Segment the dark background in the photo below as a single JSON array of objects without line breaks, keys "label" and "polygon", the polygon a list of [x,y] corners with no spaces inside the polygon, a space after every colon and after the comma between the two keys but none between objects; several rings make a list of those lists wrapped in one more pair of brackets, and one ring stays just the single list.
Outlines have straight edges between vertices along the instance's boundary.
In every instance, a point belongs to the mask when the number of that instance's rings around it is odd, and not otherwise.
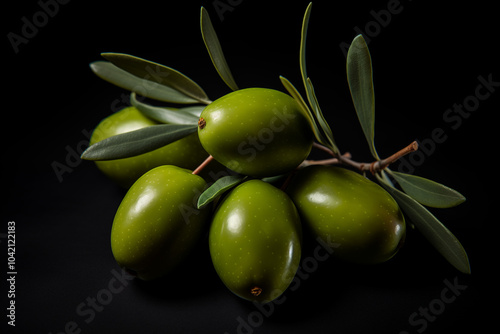
[{"label": "dark background", "polygon": [[[358,161],[370,161],[369,153],[352,106],[345,74],[345,58],[339,44],[348,42],[368,26],[377,104],[376,143],[380,156],[387,156],[415,140],[429,139],[434,129],[442,128],[448,139],[426,150],[414,172],[455,188],[466,196],[468,201],[457,208],[431,211],[458,237],[469,254],[473,275],[463,275],[450,266],[416,231],[409,231],[406,246],[388,263],[374,267],[349,266],[330,259],[302,279],[300,288],[286,293],[284,303],[262,311],[235,296],[225,288],[213,271],[206,243],[201,243],[187,263],[167,279],[150,283],[128,281],[122,291],[107,295],[114,271],[119,272],[109,248],[111,222],[124,192],[100,174],[93,164],[67,155],[86,147],[87,135],[101,119],[123,106],[122,90],[94,76],[87,64],[100,58],[100,52],[121,52],[156,61],[179,70],[198,82],[213,100],[229,91],[214,69],[199,33],[199,13],[201,4],[208,9],[239,88],[259,86],[283,90],[278,75],[287,77],[302,91],[298,56],[302,18],[308,1],[218,1],[232,7],[219,17],[213,1],[125,2],[72,1],[56,7],[16,54],[7,37],[11,32],[21,35],[25,17],[30,23],[42,8],[39,2],[32,0],[5,4],[3,41],[4,103],[2,118],[2,174],[4,199],[1,212],[1,326],[8,333],[221,333],[336,333],[452,333],[460,329],[478,332],[496,323],[489,314],[497,284],[487,279],[498,258],[490,248],[494,245],[492,229],[498,217],[492,216],[496,199],[495,157],[497,153],[494,137],[500,86],[454,129],[442,119],[446,110],[474,95],[480,76],[499,82],[496,8],[491,1],[455,2],[437,6],[436,2],[402,0],[390,20],[378,25],[372,11],[379,13],[395,1],[315,1],[310,22],[307,54],[308,73],[314,82],[319,101],[342,151],[350,151]],[[7,325],[7,221],[16,221],[16,328]],[[451,304],[438,303],[447,281],[465,287]],[[410,315],[432,305],[439,314],[416,325],[409,322]],[[90,319],[89,299],[111,297]],[[72,171],[64,174],[60,183],[52,166],[54,161],[70,167]],[[309,243],[303,257],[311,256],[316,244]],[[251,324],[243,328],[239,319]]]}]

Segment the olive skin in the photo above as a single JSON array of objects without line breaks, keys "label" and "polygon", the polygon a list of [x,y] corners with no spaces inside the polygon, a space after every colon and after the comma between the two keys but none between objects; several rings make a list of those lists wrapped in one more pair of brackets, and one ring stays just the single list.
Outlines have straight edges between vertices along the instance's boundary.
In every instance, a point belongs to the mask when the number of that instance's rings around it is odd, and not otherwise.
[{"label": "olive skin", "polygon": [[182,261],[200,238],[209,220],[209,211],[196,209],[196,203],[200,193],[204,190],[206,183],[199,175],[193,175],[190,171],[174,166],[161,166],[151,170],[139,178],[128,191],[122,201],[116,213],[111,230],[111,247],[113,255],[118,264],[127,270],[136,274],[139,279],[150,280],[163,276]]},{"label": "olive skin", "polygon": [[218,99],[207,106],[201,113],[198,132],[200,141],[205,150],[224,166],[241,174],[257,177],[273,176],[283,174],[295,168],[309,155],[313,141],[313,135],[308,121],[302,112],[297,102],[290,96],[277,90],[262,88],[249,88],[232,92]]},{"label": "olive skin", "polygon": [[[173,143],[153,151],[133,157],[107,161],[95,161],[96,165],[105,175],[124,188],[129,188],[141,175],[155,167],[162,165],[175,165],[184,168],[191,169],[195,169],[208,155],[204,150],[200,143],[196,133],[194,133]],[[99,123],[94,131],[90,140],[91,145],[112,136],[150,126],[160,124],[145,116],[136,107],[127,107],[109,116]]]},{"label": "olive skin", "polygon": [[290,284],[298,268],[301,254],[301,242],[302,234],[300,218],[292,201],[284,192],[260,180],[250,180],[236,187],[223,200],[214,214],[209,233],[209,247],[214,268],[225,285],[235,294],[247,300],[261,302],[268,302],[280,296]]},{"label": "olive skin", "polygon": [[332,255],[340,259],[350,262],[366,264],[374,264],[387,261],[397,253],[405,238],[406,228],[404,217],[396,201],[380,186],[357,173],[343,168],[331,166],[310,166],[299,171],[286,190],[294,202],[300,214],[303,223],[310,228],[315,237],[319,237],[326,241],[340,245],[335,250]]}]

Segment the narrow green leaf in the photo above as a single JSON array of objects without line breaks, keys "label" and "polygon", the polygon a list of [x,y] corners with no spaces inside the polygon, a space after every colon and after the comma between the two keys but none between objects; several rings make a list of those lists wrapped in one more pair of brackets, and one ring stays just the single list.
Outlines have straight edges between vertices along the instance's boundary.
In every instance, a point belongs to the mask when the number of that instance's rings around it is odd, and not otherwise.
[{"label": "narrow green leaf", "polygon": [[330,147],[334,153],[339,153],[339,149],[338,149],[334,139],[332,131],[328,123],[324,117],[316,97],[315,91],[310,78],[307,78],[307,82],[308,90],[310,90],[313,102],[314,109],[316,114],[316,118],[327,139],[329,144],[328,147]]},{"label": "narrow green leaf", "polygon": [[306,45],[308,28],[312,7],[312,1],[306,9],[303,20],[301,33],[300,54],[300,69],[307,98],[311,107],[314,112],[315,117],[313,118],[321,131],[324,138],[322,144],[331,148],[334,153],[340,153],[335,143],[332,132],[322,113],[310,79],[307,75],[306,62]]},{"label": "narrow green leaf", "polygon": [[300,55],[300,69],[304,85],[306,89],[307,96],[311,105],[312,105],[312,98],[308,89],[307,85],[307,81],[308,75],[307,77],[306,62],[306,44],[308,27],[312,8],[312,1],[306,9],[303,19],[302,27],[301,32]]},{"label": "narrow green leaf", "polygon": [[289,80],[282,76],[280,76],[280,80],[285,88],[294,99],[296,100],[304,114],[309,121],[311,127],[315,136],[319,143],[323,144],[323,145],[327,146],[329,145],[322,131],[316,121],[315,117],[305,102],[301,95]]},{"label": "narrow green leaf", "polygon": [[347,74],[348,82],[352,98],[357,115],[366,138],[372,155],[375,159],[380,160],[376,151],[374,143],[375,104],[375,100],[373,84],[371,59],[368,47],[362,35],[358,35],[354,39],[348,51],[347,58]]},{"label": "narrow green leaf", "polygon": [[[311,12],[312,8],[312,1],[308,6],[304,15],[302,26],[301,34],[300,53],[300,69],[304,87],[305,87],[307,99],[308,99],[309,103],[313,110],[315,115],[318,115],[318,105],[316,100],[315,100],[311,85],[308,83],[308,79],[306,67],[306,45],[308,26]],[[325,138],[329,135],[324,132]],[[321,125],[317,124],[321,127],[322,129]]]},{"label": "narrow green leaf", "polygon": [[154,62],[130,55],[121,53],[102,53],[101,55],[106,59],[118,67],[140,78],[162,85],[169,87],[193,99],[195,103],[199,102],[207,104],[211,102],[202,88],[190,78],[178,71],[169,67]]},{"label": "narrow green leaf", "polygon": [[180,109],[174,108],[158,107],[149,105],[141,102],[136,99],[135,93],[132,93],[130,97],[131,104],[137,108],[141,113],[150,118],[159,122],[169,124],[184,124],[197,125],[199,118],[189,113],[184,112]]},{"label": "narrow green leaf", "polygon": [[205,108],[205,106],[189,106],[191,107],[187,107],[179,108],[178,110],[196,117],[198,119],[199,119],[202,112]]},{"label": "narrow green leaf", "polygon": [[385,182],[390,186],[394,188],[395,187],[394,184],[387,173],[391,171],[389,168],[385,168],[385,169],[381,171],[381,174]]},{"label": "narrow green leaf", "polygon": [[455,190],[434,181],[422,177],[391,171],[391,175],[395,178],[405,192],[414,199],[424,205],[437,208],[447,208],[457,206],[465,201],[465,197]]},{"label": "narrow green leaf", "polygon": [[278,175],[269,177],[265,177],[261,179],[263,181],[267,183],[273,183],[284,180],[284,179],[288,177],[288,174],[280,174],[282,175]]},{"label": "narrow green leaf", "polygon": [[140,78],[126,71],[107,61],[97,61],[90,64],[91,70],[99,77],[119,87],[159,101],[183,104],[188,103],[196,103],[199,102],[174,89],[151,81]]},{"label": "narrow green leaf", "polygon": [[149,152],[169,144],[197,131],[197,125],[160,124],[113,136],[96,143],[87,148],[82,155],[82,159],[91,160],[110,160],[126,158]]},{"label": "narrow green leaf", "polygon": [[417,228],[436,249],[444,256],[446,260],[461,272],[470,274],[470,266],[467,254],[463,247],[456,237],[433,215],[428,210],[415,200],[404,193],[388,185],[383,178],[376,174],[377,178],[385,189],[392,195]]},{"label": "narrow green leaf", "polygon": [[204,7],[201,7],[200,21],[202,37],[203,39],[212,61],[216,69],[220,76],[227,85],[234,91],[239,89],[233,77],[229,67],[223,53],[219,40],[211,22],[208,12]]},{"label": "narrow green leaf", "polygon": [[220,195],[232,188],[244,180],[247,176],[239,175],[231,175],[222,177],[216,181],[199,196],[197,207],[199,209],[205,206],[211,202]]}]

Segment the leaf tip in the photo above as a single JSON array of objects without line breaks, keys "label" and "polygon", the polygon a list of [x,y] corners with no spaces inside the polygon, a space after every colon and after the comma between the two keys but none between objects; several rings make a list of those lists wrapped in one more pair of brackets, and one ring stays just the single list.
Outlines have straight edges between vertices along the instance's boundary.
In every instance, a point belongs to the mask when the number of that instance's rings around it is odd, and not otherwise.
[{"label": "leaf tip", "polygon": [[207,17],[209,17],[209,14],[207,10],[204,6],[201,6],[200,11],[200,22],[202,23],[204,18]]},{"label": "leaf tip", "polygon": [[101,52],[100,55],[102,57],[106,59],[107,59],[108,56],[113,54],[115,53],[109,52]]},{"label": "leaf tip", "polygon": [[97,70],[98,64],[104,61],[93,61],[88,64],[91,70],[95,73]]},{"label": "leaf tip", "polygon": [[462,263],[458,264],[454,264],[454,267],[461,272],[469,275],[471,274],[471,268],[469,260],[467,253],[463,249],[464,255],[464,259]]},{"label": "leaf tip", "polygon": [[457,198],[455,206],[457,206],[461,204],[462,204],[467,201],[466,197],[460,193],[457,192]]},{"label": "leaf tip", "polygon": [[359,34],[355,36],[353,40],[353,44],[354,42],[358,42],[358,41],[366,44],[366,42],[364,38],[363,34]]},{"label": "leaf tip", "polygon": [[207,204],[206,202],[201,200],[201,198],[198,198],[197,207],[198,211],[199,210],[203,209],[206,205]]},{"label": "leaf tip", "polygon": [[84,160],[93,160],[91,155],[92,155],[89,150],[91,146],[88,147],[88,148],[84,150],[80,156],[81,159]]}]

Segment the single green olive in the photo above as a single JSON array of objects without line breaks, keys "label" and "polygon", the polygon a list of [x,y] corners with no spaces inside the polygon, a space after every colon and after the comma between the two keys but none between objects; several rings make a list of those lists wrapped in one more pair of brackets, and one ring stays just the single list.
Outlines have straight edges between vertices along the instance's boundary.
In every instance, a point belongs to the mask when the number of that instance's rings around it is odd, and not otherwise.
[{"label": "single green olive", "polygon": [[296,209],[290,198],[282,191],[269,184],[259,180],[250,180],[236,187],[223,200],[214,214],[209,234],[209,245],[211,257],[216,271],[223,282],[233,293],[247,300],[262,302],[268,302],[280,296],[290,284],[298,268],[301,254],[301,223]]},{"label": "single green olive", "polygon": [[206,183],[200,176],[194,175],[189,171],[175,166],[161,166],[151,170],[139,178],[127,192],[116,213],[111,230],[111,247],[114,257],[119,265],[136,274],[140,279],[147,280],[153,279],[163,276],[183,260],[199,239],[209,219],[209,213],[208,209],[198,210],[196,204],[200,193],[204,190]]},{"label": "single green olive", "polygon": [[[129,188],[141,175],[155,167],[163,165],[175,165],[183,168],[194,169],[207,158],[208,154],[204,150],[199,141],[197,134],[194,133],[171,144],[150,152],[129,158],[106,161],[95,161],[97,167],[108,177],[124,188]],[[91,145],[112,136],[123,133],[158,124],[157,122],[145,116],[136,107],[127,107],[109,116],[99,123],[94,131],[90,140]]]},{"label": "single green olive", "polygon": [[218,99],[207,106],[201,113],[198,132],[200,141],[205,150],[224,166],[242,174],[258,177],[270,176],[283,174],[295,168],[309,155],[313,141],[313,135],[308,120],[301,110],[297,102],[290,96],[277,90],[262,88],[249,88],[232,92]]},{"label": "single green olive", "polygon": [[344,168],[329,166],[310,166],[299,171],[297,176],[293,179],[287,188],[287,192],[294,202],[301,216],[302,220],[312,231],[314,235],[330,243],[339,244],[332,255],[338,258],[352,262],[368,264],[380,263],[386,261],[395,255],[404,241],[406,230],[404,217],[397,203],[383,188],[359,174]]}]

